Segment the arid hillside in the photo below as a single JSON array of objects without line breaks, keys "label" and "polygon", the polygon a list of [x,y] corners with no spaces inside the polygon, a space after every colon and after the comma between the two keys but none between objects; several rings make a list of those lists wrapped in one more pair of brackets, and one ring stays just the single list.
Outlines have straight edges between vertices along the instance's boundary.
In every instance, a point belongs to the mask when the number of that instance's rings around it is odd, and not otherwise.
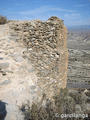
[{"label": "arid hillside", "polygon": [[90,29],[86,30],[88,29],[79,30],[81,29],[77,30],[79,29],[71,29],[73,30],[69,30],[68,33],[68,40],[67,38],[69,53],[69,59],[68,74],[68,82],[67,86],[71,88],[90,88]]}]

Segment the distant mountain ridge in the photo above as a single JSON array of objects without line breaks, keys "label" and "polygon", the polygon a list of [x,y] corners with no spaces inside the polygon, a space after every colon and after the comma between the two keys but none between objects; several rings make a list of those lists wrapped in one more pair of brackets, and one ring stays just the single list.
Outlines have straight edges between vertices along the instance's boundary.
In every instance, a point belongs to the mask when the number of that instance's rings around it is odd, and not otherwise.
[{"label": "distant mountain ridge", "polygon": [[79,25],[77,26],[67,26],[68,30],[90,30],[90,25]]}]

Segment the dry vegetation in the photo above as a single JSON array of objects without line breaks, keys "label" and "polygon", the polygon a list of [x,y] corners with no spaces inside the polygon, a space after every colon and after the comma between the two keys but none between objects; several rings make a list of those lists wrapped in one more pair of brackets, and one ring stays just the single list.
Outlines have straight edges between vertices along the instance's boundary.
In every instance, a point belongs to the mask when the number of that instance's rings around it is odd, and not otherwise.
[{"label": "dry vegetation", "polygon": [[0,24],[4,24],[7,23],[7,18],[4,16],[0,15]]},{"label": "dry vegetation", "polygon": [[[49,101],[51,100],[46,100],[46,104],[44,106],[43,103],[40,107],[40,104],[33,103],[31,107],[30,108],[29,104],[25,105],[22,105],[20,109],[24,115],[24,120],[89,120],[89,118],[64,118],[62,119],[60,115],[63,114],[69,114],[76,113],[76,115],[78,111],[78,115],[79,114],[83,114],[87,113],[86,106],[87,98],[86,100],[85,94],[80,93],[80,91],[71,91],[70,89],[70,91],[67,89],[62,89],[61,88],[60,93],[61,94],[54,96],[54,102]],[[78,110],[77,109],[76,105],[77,107],[78,105]],[[80,110],[81,108],[81,112]]]}]

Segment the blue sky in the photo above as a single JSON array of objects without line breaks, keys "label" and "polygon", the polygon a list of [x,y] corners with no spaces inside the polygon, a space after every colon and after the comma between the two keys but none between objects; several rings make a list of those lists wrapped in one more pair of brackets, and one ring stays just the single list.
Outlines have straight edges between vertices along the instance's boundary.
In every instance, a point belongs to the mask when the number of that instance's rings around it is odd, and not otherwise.
[{"label": "blue sky", "polygon": [[56,16],[64,20],[65,25],[69,26],[76,25],[90,25],[90,0],[0,0],[0,14],[7,16],[8,19],[15,19],[19,20],[32,19],[37,19],[46,20],[50,17],[52,16]]}]

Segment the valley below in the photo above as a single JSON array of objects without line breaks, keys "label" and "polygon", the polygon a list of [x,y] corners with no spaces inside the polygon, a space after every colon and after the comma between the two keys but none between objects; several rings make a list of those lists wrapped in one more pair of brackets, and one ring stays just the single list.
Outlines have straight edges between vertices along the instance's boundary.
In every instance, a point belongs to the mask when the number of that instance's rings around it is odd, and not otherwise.
[{"label": "valley below", "polygon": [[72,88],[90,88],[90,30],[88,29],[89,30],[85,29],[87,30],[83,29],[69,29],[68,33],[67,46],[68,44],[69,55],[68,70],[68,74],[67,87]]}]

